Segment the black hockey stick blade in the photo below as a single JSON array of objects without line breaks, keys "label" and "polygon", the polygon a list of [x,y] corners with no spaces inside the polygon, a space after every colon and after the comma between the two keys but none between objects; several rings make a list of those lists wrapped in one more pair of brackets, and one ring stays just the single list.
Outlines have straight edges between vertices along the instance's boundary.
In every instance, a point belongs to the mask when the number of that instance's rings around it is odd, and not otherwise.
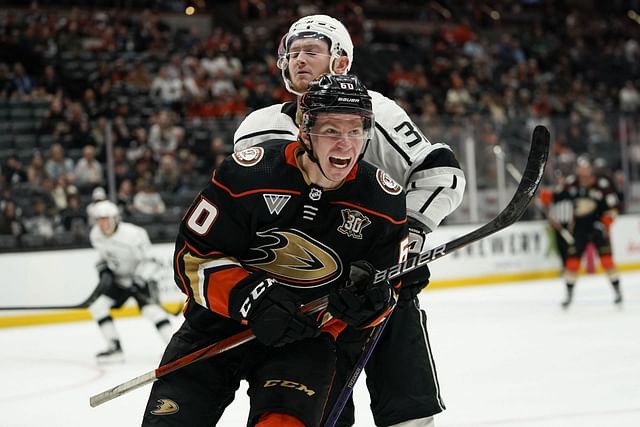
[{"label": "black hockey stick blade", "polygon": [[100,286],[97,286],[91,294],[83,301],[77,304],[73,305],[56,305],[46,306],[42,305],[38,306],[35,305],[31,306],[0,306],[0,310],[55,310],[76,309],[80,309],[87,308],[100,294],[102,290]]},{"label": "black hockey stick blade", "polygon": [[492,221],[477,229],[456,239],[428,250],[412,258],[377,273],[375,277],[375,283],[397,278],[453,251],[483,238],[509,226],[521,218],[536,192],[542,179],[548,156],[550,141],[549,131],[543,125],[538,125],[533,131],[530,150],[526,166],[514,195],[508,204]]}]

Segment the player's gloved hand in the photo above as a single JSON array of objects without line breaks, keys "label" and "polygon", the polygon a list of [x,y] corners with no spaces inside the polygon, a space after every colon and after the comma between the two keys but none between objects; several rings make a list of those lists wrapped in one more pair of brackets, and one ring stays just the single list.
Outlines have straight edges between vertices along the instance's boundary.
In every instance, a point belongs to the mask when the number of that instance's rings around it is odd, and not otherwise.
[{"label": "player's gloved hand", "polygon": [[[400,299],[404,300],[413,299],[429,284],[430,272],[427,264],[402,276],[402,286],[400,290]],[[419,256],[423,249],[426,241],[426,237],[430,230],[416,219],[408,217],[409,239],[409,250],[408,259]]]},{"label": "player's gloved hand", "polygon": [[238,284],[231,292],[229,300],[229,314],[233,319],[243,322],[247,322],[258,340],[265,345],[278,347],[296,341],[317,336],[321,333],[318,323],[311,317],[300,312],[301,300],[295,293],[273,279],[265,277],[263,273],[255,273]]},{"label": "player's gloved hand", "polygon": [[381,319],[395,303],[393,291],[389,282],[385,281],[374,284],[375,268],[367,261],[362,260],[351,263],[349,279],[346,286],[332,288],[329,294],[328,303],[328,310],[334,317],[342,320],[351,326],[358,328],[362,328],[375,325],[377,320]]}]

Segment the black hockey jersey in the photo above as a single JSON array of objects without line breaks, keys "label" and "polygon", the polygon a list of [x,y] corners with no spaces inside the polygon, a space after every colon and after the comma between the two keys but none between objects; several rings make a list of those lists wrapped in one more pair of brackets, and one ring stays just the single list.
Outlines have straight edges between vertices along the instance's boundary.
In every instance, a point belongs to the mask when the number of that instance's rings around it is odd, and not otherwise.
[{"label": "black hockey jersey", "polygon": [[581,186],[578,179],[574,174],[567,177],[564,185],[556,189],[553,195],[553,202],[555,206],[562,206],[564,214],[560,219],[562,223],[570,223],[579,228],[592,226],[596,221],[600,221],[605,213],[615,213],[619,206],[619,200],[616,192],[611,182],[608,178],[600,176],[595,178],[592,185],[586,186]]},{"label": "black hockey jersey", "polygon": [[348,278],[350,262],[362,259],[369,261],[379,270],[387,268],[405,259],[407,233],[404,189],[381,170],[363,161],[356,165],[340,188],[325,191],[308,182],[296,159],[301,153],[298,143],[287,141],[270,143],[240,151],[227,158],[214,174],[209,185],[197,197],[182,220],[174,253],[176,280],[182,291],[198,304],[229,318],[228,305],[229,294],[235,285],[254,271],[262,271],[298,292],[305,303],[329,293],[328,286],[342,284]]}]

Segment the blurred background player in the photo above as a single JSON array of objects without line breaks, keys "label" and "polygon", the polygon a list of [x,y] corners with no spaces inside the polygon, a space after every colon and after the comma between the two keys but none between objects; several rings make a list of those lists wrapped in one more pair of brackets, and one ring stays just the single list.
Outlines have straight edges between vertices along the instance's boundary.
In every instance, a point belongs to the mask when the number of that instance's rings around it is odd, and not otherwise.
[{"label": "blurred background player", "polygon": [[120,340],[110,310],[121,307],[129,297],[134,297],[143,315],[155,325],[165,343],[169,342],[173,329],[168,316],[158,302],[157,293],[157,285],[153,278],[158,266],[150,255],[151,242],[146,231],[142,227],[119,221],[120,215],[117,206],[109,200],[96,202],[92,210],[96,223],[91,229],[90,240],[93,247],[98,251],[100,259],[97,265],[99,280],[100,296],[90,305],[89,310],[93,318],[97,323],[107,343],[107,348],[96,355],[99,362],[114,362],[124,360]]},{"label": "blurred background player", "polygon": [[[364,159],[385,171],[397,182],[401,183],[407,191],[407,211],[410,230],[410,256],[421,252],[427,234],[436,228],[461,203],[465,186],[465,177],[451,149],[443,143],[432,144],[397,103],[375,91],[369,91],[376,119],[373,137],[364,155]],[[421,310],[417,296],[428,283],[429,272],[426,267],[403,277],[403,287],[398,305],[385,330],[367,366],[367,384],[371,397],[371,407],[377,426],[391,426],[400,423],[407,426],[432,426],[432,416],[444,410],[427,331],[425,310]],[[312,15],[303,17],[293,23],[281,40],[278,53],[278,63],[284,83],[288,91],[299,96],[313,79],[323,73],[346,74],[353,63],[353,44],[350,34],[341,22],[327,15]],[[235,132],[234,147],[236,151],[259,144],[271,138],[296,139],[301,110],[294,101],[269,106],[255,111],[248,115]],[[356,340],[349,341],[344,334],[339,345],[339,376],[347,376],[361,353],[362,343]],[[337,426],[348,426],[354,423],[353,400],[347,403]],[[400,363],[397,359],[397,353],[413,355]]]},{"label": "blurred background player", "polygon": [[557,212],[563,211],[563,221],[567,223],[569,229],[575,241],[567,246],[564,276],[566,281],[566,297],[562,304],[562,308],[567,308],[572,302],[574,288],[581,262],[581,258],[589,243],[594,243],[602,265],[612,285],[615,295],[614,302],[619,305],[622,301],[622,297],[617,269],[613,260],[610,237],[610,228],[618,211],[619,201],[616,191],[608,177],[595,175],[591,162],[587,157],[582,156],[577,159],[576,164],[575,174],[567,177],[563,185],[556,189],[550,201],[554,206],[563,206]]}]

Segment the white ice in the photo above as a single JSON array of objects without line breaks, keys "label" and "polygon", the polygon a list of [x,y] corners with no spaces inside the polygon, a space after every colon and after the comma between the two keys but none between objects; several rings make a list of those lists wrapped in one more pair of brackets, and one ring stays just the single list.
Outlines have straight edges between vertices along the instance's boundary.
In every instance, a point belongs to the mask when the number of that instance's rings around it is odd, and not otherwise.
[{"label": "white ice", "polygon": [[[420,297],[429,314],[429,328],[443,396],[448,409],[436,417],[437,427],[505,426],[524,427],[586,427],[605,426],[640,427],[640,273],[623,274],[622,284],[625,301],[621,308],[614,306],[611,288],[604,276],[590,276],[579,279],[573,306],[564,312],[558,304],[565,295],[560,279],[427,291]],[[164,347],[151,325],[142,318],[116,319],[126,355],[126,363],[105,367],[96,366],[94,355],[102,346],[101,336],[92,322],[0,329],[0,427],[86,427],[139,426],[150,386],[145,386],[95,408],[88,406],[89,396],[154,369]],[[219,424],[224,427],[244,426],[249,401],[243,387]],[[355,389],[357,427],[373,427],[365,385],[360,381]]]}]

